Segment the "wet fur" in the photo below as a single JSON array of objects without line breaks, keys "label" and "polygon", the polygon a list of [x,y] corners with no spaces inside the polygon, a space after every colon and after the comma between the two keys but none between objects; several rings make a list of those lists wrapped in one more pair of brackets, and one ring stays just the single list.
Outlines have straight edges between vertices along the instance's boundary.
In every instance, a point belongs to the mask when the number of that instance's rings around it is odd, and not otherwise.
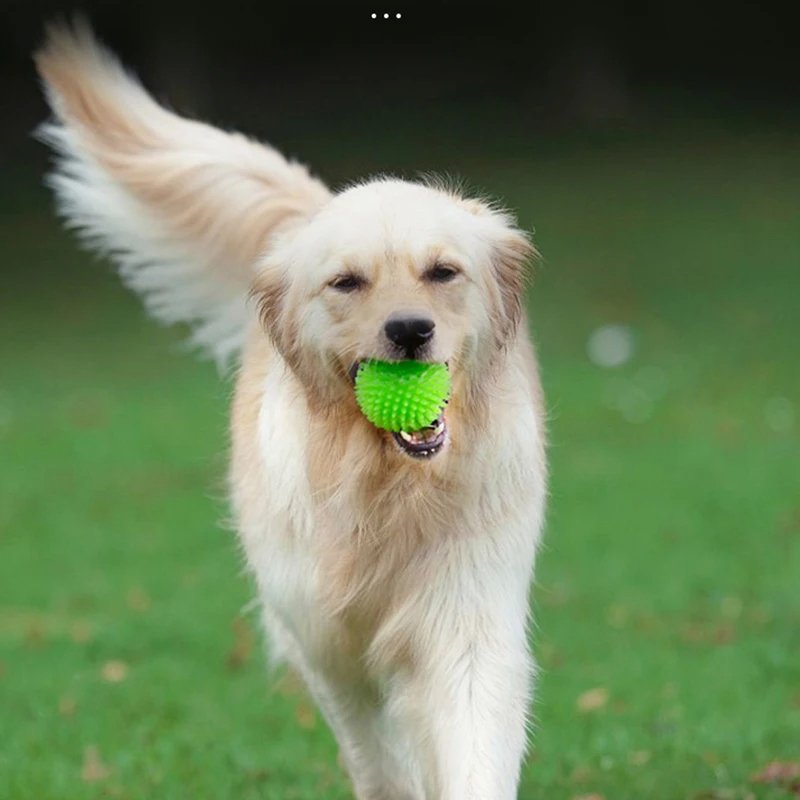
[{"label": "wet fur", "polygon": [[[266,145],[181,118],[159,107],[85,28],[52,30],[36,61],[57,120],[42,131],[60,158],[51,180],[65,221],[118,263],[123,277],[159,320],[192,324],[195,341],[219,361],[235,359],[238,367],[232,413],[231,500],[245,556],[256,580],[273,657],[285,659],[303,676],[339,742],[358,800],[511,800],[516,789],[525,744],[533,665],[527,643],[528,591],[543,513],[546,475],[542,403],[536,364],[522,308],[522,293],[532,246],[507,213],[444,185],[380,179],[356,185],[337,195]],[[447,414],[450,439],[444,452],[427,461],[415,461],[367,423],[355,405],[347,372],[355,358],[391,356],[380,333],[383,320],[398,308],[421,310],[436,317],[436,338],[428,359],[450,362],[454,388]],[[348,299],[332,293],[328,283],[337,270],[362,270],[370,288]],[[442,261],[458,264],[460,275],[450,288],[425,282],[425,268]]]}]

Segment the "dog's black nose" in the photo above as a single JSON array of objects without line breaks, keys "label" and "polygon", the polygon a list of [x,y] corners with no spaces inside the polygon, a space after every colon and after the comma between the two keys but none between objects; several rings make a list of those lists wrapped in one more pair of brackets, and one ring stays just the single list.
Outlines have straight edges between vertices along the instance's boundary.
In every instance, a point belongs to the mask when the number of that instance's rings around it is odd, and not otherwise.
[{"label": "dog's black nose", "polygon": [[430,340],[434,332],[435,324],[433,320],[425,317],[411,316],[400,316],[389,319],[384,326],[384,330],[387,337],[391,342],[406,351],[406,355],[410,358]]}]

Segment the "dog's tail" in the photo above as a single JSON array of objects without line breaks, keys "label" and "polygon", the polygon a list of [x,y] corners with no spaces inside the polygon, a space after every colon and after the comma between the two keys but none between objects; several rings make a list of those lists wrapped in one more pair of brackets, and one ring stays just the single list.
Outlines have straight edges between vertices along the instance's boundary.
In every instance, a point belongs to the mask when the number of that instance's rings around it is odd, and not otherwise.
[{"label": "dog's tail", "polygon": [[329,191],[300,165],[289,162],[272,148],[232,133],[180,117],[158,105],[108,50],[98,43],[85,23],[49,28],[45,44],[34,57],[57,121],[42,125],[38,134],[58,153],[57,167],[49,177],[62,216],[92,247],[113,257],[125,282],[141,295],[151,315],[164,323],[187,322],[193,327],[192,341],[223,363],[240,348],[248,318],[247,296],[258,259],[274,234],[310,216],[329,199]]}]

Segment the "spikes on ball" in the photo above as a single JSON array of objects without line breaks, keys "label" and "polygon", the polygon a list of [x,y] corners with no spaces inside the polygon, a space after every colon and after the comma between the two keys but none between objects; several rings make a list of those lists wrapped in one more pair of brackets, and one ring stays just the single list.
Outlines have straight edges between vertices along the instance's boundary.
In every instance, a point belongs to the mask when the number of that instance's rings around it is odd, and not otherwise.
[{"label": "spikes on ball", "polygon": [[446,364],[433,364],[407,360],[396,362],[370,360],[361,363],[355,378],[355,393],[358,404],[367,419],[378,428],[394,432],[412,432],[420,430],[434,423],[440,415],[449,398],[451,387],[450,374]]}]

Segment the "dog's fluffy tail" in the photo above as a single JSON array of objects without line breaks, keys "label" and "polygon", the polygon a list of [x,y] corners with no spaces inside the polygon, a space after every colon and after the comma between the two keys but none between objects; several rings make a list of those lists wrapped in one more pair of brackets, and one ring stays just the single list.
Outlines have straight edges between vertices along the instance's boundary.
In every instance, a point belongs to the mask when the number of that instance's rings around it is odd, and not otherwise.
[{"label": "dog's fluffy tail", "polygon": [[102,47],[85,24],[49,28],[45,44],[34,57],[57,121],[43,125],[38,133],[58,154],[57,166],[48,179],[56,194],[61,215],[94,248],[109,255],[117,263],[124,281],[141,295],[150,313],[164,323],[187,322],[193,327],[192,341],[223,363],[239,350],[248,318],[247,297],[257,260],[275,233],[310,216],[329,199],[329,191],[300,165],[286,161],[277,151],[237,134],[179,117],[158,105],[107,49]]}]

